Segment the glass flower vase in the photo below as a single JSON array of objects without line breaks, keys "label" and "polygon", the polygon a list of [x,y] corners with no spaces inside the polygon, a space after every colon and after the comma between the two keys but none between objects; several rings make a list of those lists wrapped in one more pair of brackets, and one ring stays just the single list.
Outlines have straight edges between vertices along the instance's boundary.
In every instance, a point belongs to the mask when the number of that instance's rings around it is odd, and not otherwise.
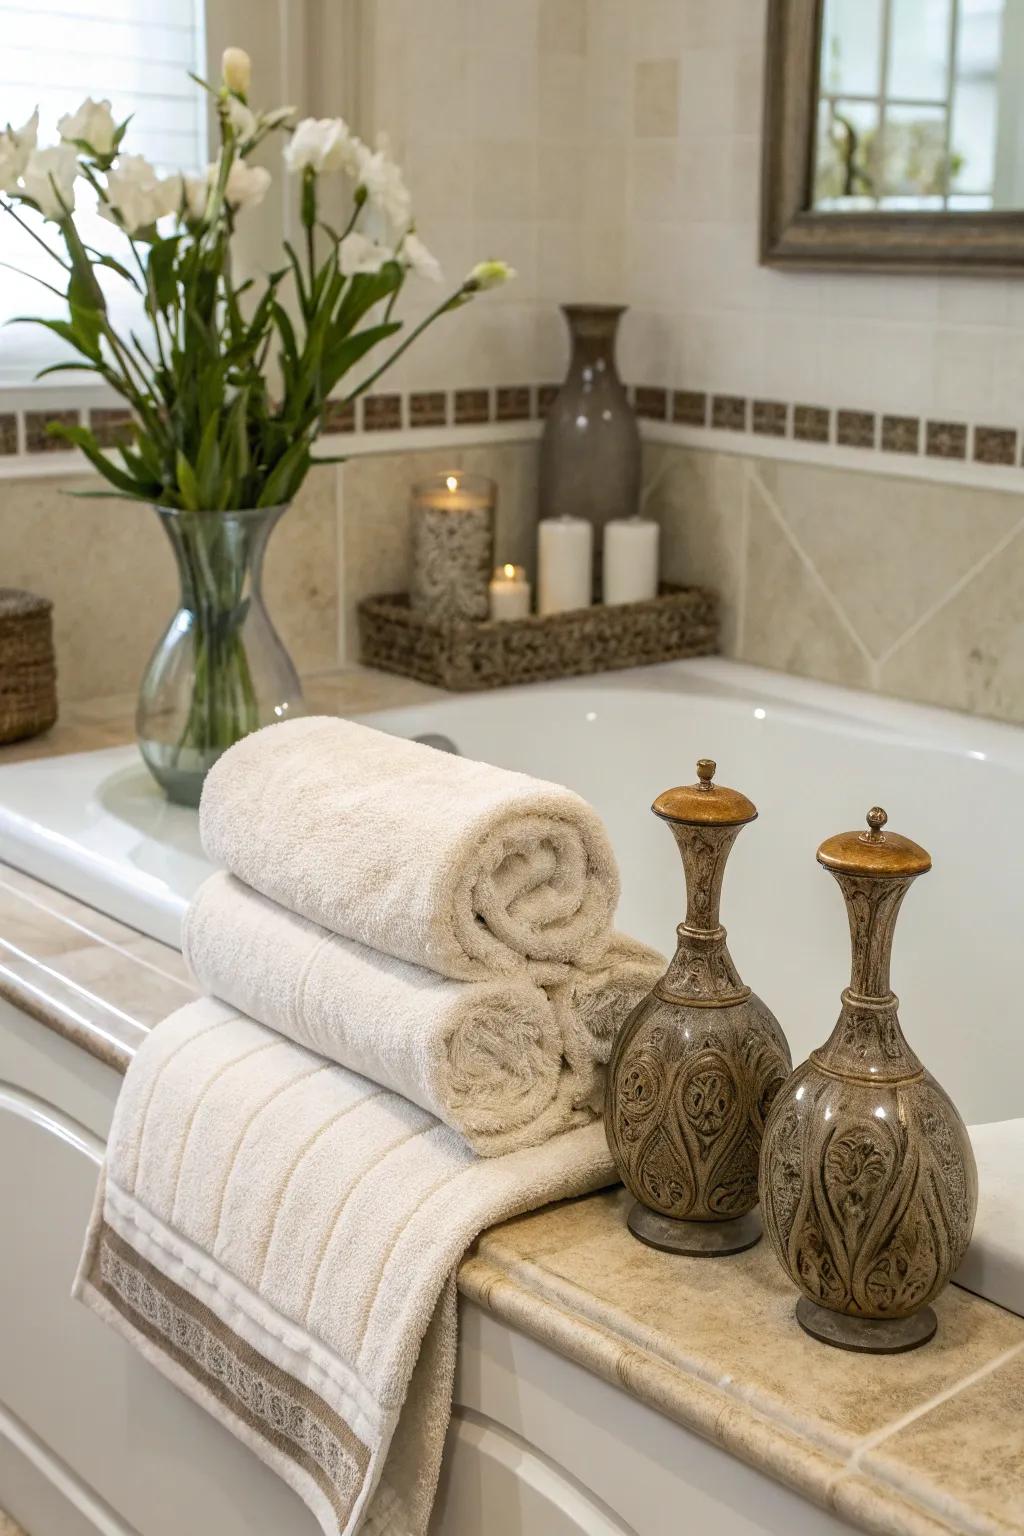
[{"label": "glass flower vase", "polygon": [[208,512],[155,507],[173,549],[181,584],[180,604],[153,653],[143,678],[135,721],[141,753],[149,769],[171,802],[197,807],[206,774],[221,755],[239,739],[262,726],[305,713],[297,673],[267,613],[261,591],[263,557],[269,537],[285,507]]}]

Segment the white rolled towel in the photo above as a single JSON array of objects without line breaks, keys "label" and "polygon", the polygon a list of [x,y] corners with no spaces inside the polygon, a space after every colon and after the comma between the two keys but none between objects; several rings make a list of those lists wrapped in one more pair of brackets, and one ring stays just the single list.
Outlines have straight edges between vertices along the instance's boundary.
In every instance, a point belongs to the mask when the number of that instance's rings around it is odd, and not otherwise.
[{"label": "white rolled towel", "polygon": [[603,964],[619,893],[618,868],[602,821],[582,797],[561,786],[443,752],[334,717],[311,717],[268,727],[244,738],[222,756],[206,779],[200,810],[201,839],[208,856],[270,899],[341,936],[454,979],[475,980],[526,973],[541,983],[556,981],[571,967]]},{"label": "white rolled towel", "polygon": [[187,913],[183,933],[184,954],[201,987],[264,1025],[401,1095],[459,1131],[477,1152],[489,1156],[540,1144],[553,1134],[590,1122],[600,1107],[604,1063],[615,1027],[661,972],[660,956],[620,939],[612,962],[591,974],[580,974],[545,993],[525,976],[468,983],[454,981],[335,935],[257,894],[229,875],[219,872],[202,885]]}]

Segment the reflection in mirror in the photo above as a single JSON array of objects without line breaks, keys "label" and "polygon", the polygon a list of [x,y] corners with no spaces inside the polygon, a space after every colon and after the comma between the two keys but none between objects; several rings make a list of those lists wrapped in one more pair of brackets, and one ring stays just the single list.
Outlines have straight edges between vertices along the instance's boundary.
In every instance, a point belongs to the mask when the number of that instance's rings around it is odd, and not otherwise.
[{"label": "reflection in mirror", "polygon": [[975,212],[1024,208],[1024,0],[823,0],[813,159],[813,208],[830,212],[897,211]]}]

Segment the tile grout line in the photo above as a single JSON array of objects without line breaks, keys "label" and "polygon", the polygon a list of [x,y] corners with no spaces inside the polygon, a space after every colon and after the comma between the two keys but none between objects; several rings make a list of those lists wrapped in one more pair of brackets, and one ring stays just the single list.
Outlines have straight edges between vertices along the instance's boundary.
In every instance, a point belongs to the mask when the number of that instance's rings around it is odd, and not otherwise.
[{"label": "tile grout line", "polygon": [[758,491],[779,524],[786,538],[859,651],[871,670],[876,666],[876,659],[867,648],[842,606],[787,522],[781,507],[765,486],[753,464],[750,468],[750,475]]},{"label": "tile grout line", "polygon": [[847,1470],[860,1471],[863,1455],[868,1453],[924,1416],[978,1383],[1024,1352],[1024,1341],[1011,1347],[900,1417],[866,1436],[856,1445],[847,1462]]},{"label": "tile grout line", "polygon": [[878,658],[879,670],[911,639],[982,573],[992,561],[1005,551],[1024,529],[1024,518],[1021,518],[996,544],[969,569],[960,576],[947,591],[910,625],[908,629]]},{"label": "tile grout line", "polygon": [[736,655],[742,657],[744,652],[748,587],[748,574],[750,531],[750,510],[752,465],[744,465],[740,531],[740,555],[739,578],[737,590],[737,617],[735,641]]}]

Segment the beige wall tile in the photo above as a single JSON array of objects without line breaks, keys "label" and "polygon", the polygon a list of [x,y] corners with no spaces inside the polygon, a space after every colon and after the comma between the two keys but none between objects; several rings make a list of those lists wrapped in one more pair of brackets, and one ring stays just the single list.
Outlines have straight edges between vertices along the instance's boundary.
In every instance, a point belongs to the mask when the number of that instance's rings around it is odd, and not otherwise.
[{"label": "beige wall tile", "polygon": [[867,687],[870,679],[869,663],[823,591],[820,584],[798,554],[759,485],[753,480],[749,487],[749,518],[747,544],[745,595],[739,657],[752,663],[854,687]]},{"label": "beige wall tile", "polygon": [[881,668],[880,687],[885,692],[1024,724],[1024,534],[1020,533],[897,649]]},{"label": "beige wall tile", "polygon": [[539,25],[539,48],[542,53],[566,53],[580,55],[585,53],[587,48],[587,0],[540,0]]},{"label": "beige wall tile", "polygon": [[756,473],[782,513],[792,533],[843,608],[867,649],[877,658],[883,656],[913,624],[937,602],[1024,517],[1024,501],[1019,495],[773,461],[758,463]]},{"label": "beige wall tile", "polygon": [[677,133],[679,121],[679,64],[677,59],[641,60],[634,65],[634,133],[639,137],[672,137]]},{"label": "beige wall tile", "polygon": [[743,462],[732,456],[687,451],[668,446],[647,444],[644,453],[644,515],[657,519],[661,529],[661,571],[663,579],[680,584],[697,583],[717,589],[721,604],[723,654],[737,654],[746,531],[744,472]]}]

